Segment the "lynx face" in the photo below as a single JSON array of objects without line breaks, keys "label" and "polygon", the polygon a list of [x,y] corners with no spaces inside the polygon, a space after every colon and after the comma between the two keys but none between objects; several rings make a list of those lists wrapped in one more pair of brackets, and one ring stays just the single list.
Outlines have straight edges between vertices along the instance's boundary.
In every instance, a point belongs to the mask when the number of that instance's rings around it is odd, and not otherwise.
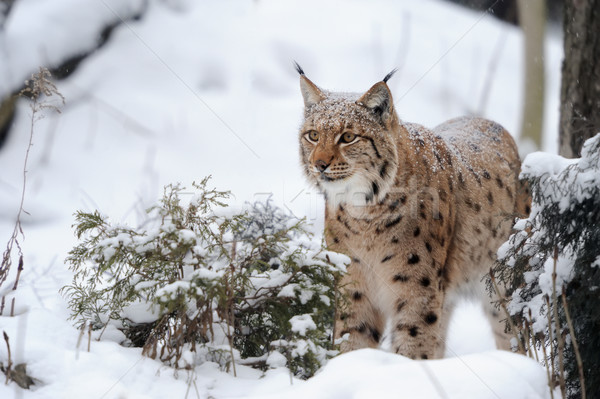
[{"label": "lynx face", "polygon": [[392,183],[397,167],[397,153],[394,142],[396,137],[387,131],[385,115],[388,120],[391,115],[388,110],[370,108],[367,104],[372,93],[368,93],[361,97],[355,94],[334,94],[320,90],[305,79],[306,90],[311,90],[320,100],[316,103],[311,103],[309,96],[305,111],[305,121],[300,130],[300,150],[305,172],[310,181],[324,192],[331,207],[344,203],[359,206],[373,202],[384,195]]}]

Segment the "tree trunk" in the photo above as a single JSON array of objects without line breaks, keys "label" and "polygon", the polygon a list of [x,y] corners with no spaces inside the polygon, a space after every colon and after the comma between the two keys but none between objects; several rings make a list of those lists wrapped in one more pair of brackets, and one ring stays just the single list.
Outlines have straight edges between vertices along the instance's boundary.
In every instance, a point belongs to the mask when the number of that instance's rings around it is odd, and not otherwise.
[{"label": "tree trunk", "polygon": [[600,0],[566,0],[564,10],[564,48],[565,56],[562,68],[562,79],[559,134],[559,154],[569,158],[578,157],[584,141],[600,132]]},{"label": "tree trunk", "polygon": [[[562,79],[559,135],[559,153],[567,158],[579,157],[584,141],[600,132],[600,0],[565,0],[564,11],[564,46],[565,56],[562,68]],[[585,378],[585,390],[589,397],[597,397],[600,380],[600,358],[598,354],[600,343],[598,332],[600,325],[600,298],[596,291],[600,278],[599,268],[591,266],[598,254],[597,244],[600,235],[596,214],[589,213],[584,221],[580,222],[588,232],[588,244],[575,262],[574,276],[568,287],[567,300],[572,317],[575,335],[579,345]],[[578,376],[578,367],[572,349],[567,349],[566,355],[568,398],[582,398],[582,393]]]},{"label": "tree trunk", "polygon": [[544,112],[544,89],[545,81],[544,58],[544,44],[546,13],[546,7],[545,0],[517,0],[519,22],[522,28],[524,36],[524,50],[525,72],[524,101],[520,139],[533,149],[540,149],[542,142],[542,132]]}]

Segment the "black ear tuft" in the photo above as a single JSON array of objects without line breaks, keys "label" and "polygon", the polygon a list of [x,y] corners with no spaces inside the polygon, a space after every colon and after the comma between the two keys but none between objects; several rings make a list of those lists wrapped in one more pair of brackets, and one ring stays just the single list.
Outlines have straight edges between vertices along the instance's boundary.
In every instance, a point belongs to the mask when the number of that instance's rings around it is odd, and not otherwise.
[{"label": "black ear tuft", "polygon": [[383,78],[383,82],[386,83],[398,70],[398,68],[395,68],[390,72]]},{"label": "black ear tuft", "polygon": [[305,75],[304,71],[303,70],[299,64],[294,60],[293,63],[295,67],[295,68],[300,75]]}]

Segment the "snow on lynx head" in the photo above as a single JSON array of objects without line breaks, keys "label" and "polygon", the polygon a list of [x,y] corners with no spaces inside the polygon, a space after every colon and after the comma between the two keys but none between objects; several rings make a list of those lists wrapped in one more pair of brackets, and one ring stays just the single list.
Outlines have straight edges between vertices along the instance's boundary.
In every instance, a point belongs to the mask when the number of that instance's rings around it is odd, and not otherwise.
[{"label": "snow on lynx head", "polygon": [[364,205],[383,196],[393,184],[398,166],[397,140],[395,128],[398,124],[398,118],[394,110],[392,95],[386,83],[395,71],[393,71],[364,94],[330,92],[319,88],[305,76],[301,68],[296,64],[297,69],[300,74],[301,89],[305,105],[305,118],[300,131],[300,150],[304,171],[310,182],[322,190],[326,196],[328,204],[334,207],[342,203],[346,203],[357,206]]}]

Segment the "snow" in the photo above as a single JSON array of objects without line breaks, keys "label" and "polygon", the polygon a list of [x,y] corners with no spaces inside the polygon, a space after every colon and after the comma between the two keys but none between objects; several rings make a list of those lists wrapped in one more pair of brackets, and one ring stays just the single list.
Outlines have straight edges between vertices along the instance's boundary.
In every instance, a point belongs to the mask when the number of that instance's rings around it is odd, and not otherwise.
[{"label": "snow", "polygon": [[[453,320],[448,344],[454,357],[437,361],[413,361],[382,351],[364,350],[336,357],[314,378],[306,382],[291,378],[280,355],[271,355],[266,373],[238,364],[238,377],[221,370],[213,360],[179,372],[141,355],[141,349],[118,346],[124,336],[110,326],[99,342],[94,334],[87,353],[87,336],[77,345],[80,333],[71,323],[65,299],[57,292],[73,278],[63,259],[76,242],[71,227],[75,210],[97,210],[115,220],[134,225],[161,194],[163,185],[179,182],[186,186],[210,174],[216,188],[233,192],[230,213],[250,202],[272,198],[273,203],[307,219],[318,240],[323,230],[323,197],[306,183],[299,166],[297,135],[303,104],[291,59],[297,59],[311,80],[324,89],[364,92],[396,66],[400,70],[389,82],[400,118],[431,127],[458,115],[477,113],[497,121],[514,134],[520,124],[522,42],[519,30],[486,16],[438,1],[346,1],[343,7],[334,0],[251,1],[135,0],[18,0],[0,33],[0,97],[14,90],[42,64],[50,67],[93,48],[104,25],[142,12],[142,18],[118,26],[106,44],[83,61],[70,77],[56,83],[67,102],[61,115],[50,114],[37,122],[27,177],[23,248],[26,264],[16,292],[10,292],[16,269],[0,289],[8,304],[15,298],[15,317],[9,317],[9,304],[0,318],[0,328],[9,335],[14,363],[26,362],[28,373],[39,381],[31,390],[23,391],[14,384],[0,385],[0,398],[78,398],[82,396],[148,398],[179,397],[397,397],[399,392],[408,397],[473,397],[548,398],[543,369],[524,357],[496,351],[480,310],[474,306],[464,307]],[[23,163],[29,132],[28,104],[20,99],[14,127],[0,154],[0,239],[8,239],[18,209]],[[561,42],[554,37],[547,39],[547,93],[544,150],[555,151],[561,51]],[[329,254],[330,260],[341,270],[350,260],[343,255]],[[138,321],[151,316],[149,309],[129,309]],[[217,278],[215,272],[200,268],[200,278]],[[0,361],[8,359],[5,344],[1,344]],[[124,236],[112,242],[116,246],[132,237]],[[489,78],[490,92],[484,89]]]},{"label": "snow", "polygon": [[[547,305],[545,298],[553,298],[555,293],[560,296],[563,288],[574,276],[573,267],[578,256],[577,243],[571,243],[556,249],[556,257],[550,256],[540,259],[539,249],[552,235],[541,221],[542,217],[554,211],[560,217],[566,212],[582,210],[582,203],[588,199],[595,198],[600,181],[600,169],[598,153],[600,146],[600,133],[584,142],[581,158],[567,159],[555,154],[536,152],[529,154],[522,163],[521,178],[539,180],[538,189],[534,191],[530,215],[526,218],[518,221],[515,226],[516,233],[498,250],[498,257],[505,260],[507,265],[514,266],[515,260],[510,251],[512,246],[531,258],[529,262],[533,269],[524,273],[526,288],[537,287],[531,298],[524,299],[522,294],[528,291],[520,288],[513,293],[508,306],[509,312],[514,315],[522,311],[527,315],[531,310],[531,320],[534,333],[543,332],[548,328]],[[586,226],[576,226],[579,234],[585,234]]]},{"label": "snow", "polygon": [[[558,203],[561,213],[579,204],[594,195],[594,190],[600,183],[600,167],[597,154],[600,143],[600,134],[585,141],[581,153],[581,158],[573,159],[567,159],[555,154],[549,154],[538,152],[530,154],[523,160],[521,178],[545,178],[544,190],[540,194],[545,204]],[[559,184],[570,187],[569,192],[557,188]]]},{"label": "snow", "polygon": [[267,359],[267,363],[270,367],[274,368],[283,367],[286,365],[286,359],[284,355],[277,351],[274,351],[269,355]]},{"label": "snow", "polygon": [[[147,304],[142,302],[137,301],[133,303],[128,305],[123,311],[123,317],[129,320],[134,323],[147,323],[152,322],[156,320],[159,314],[157,306],[152,307]],[[139,284],[135,287],[139,289],[141,284]]]},{"label": "snow", "polygon": [[[505,352],[487,352],[439,361],[414,361],[381,351],[370,349],[364,349],[337,356],[330,361],[325,369],[306,383],[298,384],[270,395],[263,391],[248,397],[257,398],[352,398],[395,398],[399,397],[416,398],[529,398],[543,398],[540,394],[544,389],[544,371],[532,360],[521,356]],[[511,383],[498,383],[500,379]],[[530,381],[538,381],[530,385]]]},{"label": "snow", "polygon": [[[572,279],[573,273],[574,255],[568,251],[559,254],[555,264],[554,259],[550,258],[545,261],[541,270],[528,272],[525,272],[525,282],[529,285],[537,280],[540,292],[526,302],[523,301],[520,288],[514,292],[508,305],[508,312],[513,315],[525,309],[523,313],[527,315],[529,310],[531,310],[532,321],[532,328],[535,333],[544,332],[548,326],[548,319],[546,314],[547,308],[546,298],[553,298],[554,290],[559,296],[562,291],[562,287]],[[555,272],[556,276],[552,277]]]},{"label": "snow", "polygon": [[306,314],[302,315],[293,316],[290,320],[291,328],[292,331],[297,333],[305,337],[308,330],[315,330],[317,327],[312,318],[310,314]]}]

